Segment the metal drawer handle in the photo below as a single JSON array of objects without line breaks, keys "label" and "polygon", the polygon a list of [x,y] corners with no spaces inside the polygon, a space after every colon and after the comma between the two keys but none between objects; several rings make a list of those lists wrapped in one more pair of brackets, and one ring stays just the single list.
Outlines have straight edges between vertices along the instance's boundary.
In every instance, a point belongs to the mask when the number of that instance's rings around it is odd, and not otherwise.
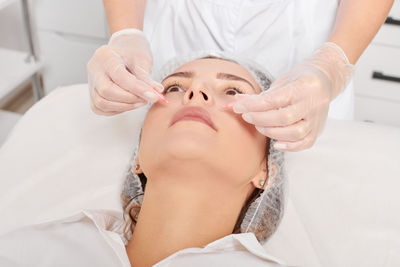
[{"label": "metal drawer handle", "polygon": [[382,80],[391,81],[400,83],[400,77],[398,77],[386,75],[381,72],[374,71],[372,77],[373,79],[377,79]]},{"label": "metal drawer handle", "polygon": [[389,18],[388,16],[385,22],[385,24],[398,25],[400,26],[400,20],[394,18],[389,16]]}]

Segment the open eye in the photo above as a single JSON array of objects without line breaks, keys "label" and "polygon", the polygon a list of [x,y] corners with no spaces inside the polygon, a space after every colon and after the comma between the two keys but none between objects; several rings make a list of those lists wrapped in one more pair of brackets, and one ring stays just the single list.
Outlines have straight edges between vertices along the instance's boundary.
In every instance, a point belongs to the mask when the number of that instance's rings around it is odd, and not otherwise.
[{"label": "open eye", "polygon": [[[171,92],[179,92],[179,90],[180,90],[184,91],[181,85],[177,83],[175,83],[173,84],[165,87],[163,94],[165,94]],[[224,92],[228,95],[244,94],[243,93],[243,91],[236,87],[230,87]]]},{"label": "open eye", "polygon": [[229,95],[233,95],[240,94],[244,93],[239,89],[235,87],[231,87],[229,88],[224,92],[235,92],[234,94],[230,93],[226,93]]},{"label": "open eye", "polygon": [[178,84],[173,84],[169,86],[168,86],[164,89],[163,94],[165,94],[172,91],[172,90],[176,91],[178,90],[179,92],[179,89],[183,91],[183,89],[181,89],[182,86]]}]

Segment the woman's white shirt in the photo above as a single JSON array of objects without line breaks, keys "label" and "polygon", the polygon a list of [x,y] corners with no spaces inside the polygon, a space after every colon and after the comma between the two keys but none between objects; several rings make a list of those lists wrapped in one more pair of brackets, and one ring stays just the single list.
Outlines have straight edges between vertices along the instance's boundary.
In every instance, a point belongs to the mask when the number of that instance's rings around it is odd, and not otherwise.
[{"label": "woman's white shirt", "polygon": [[[110,210],[83,210],[78,213],[61,219],[23,227],[0,236],[0,266],[4,267],[31,266],[45,267],[50,266],[72,266],[76,267],[85,266],[117,266],[126,267],[131,266],[126,251],[122,235],[124,224],[121,212]],[[188,248],[179,251],[153,265],[157,267],[204,266],[280,266],[285,264],[278,259],[268,255],[252,233],[244,233],[240,234],[232,234],[215,241],[202,248]]]},{"label": "woman's white shirt", "polygon": [[[277,78],[294,67],[299,62],[309,56],[328,39],[333,27],[339,0],[147,0],[143,30],[150,42],[153,55],[153,73],[169,60],[177,56],[183,56],[193,51],[208,50],[229,51],[256,61],[268,70]],[[353,119],[354,99],[353,85],[349,85],[331,104],[328,116],[335,119]]]}]

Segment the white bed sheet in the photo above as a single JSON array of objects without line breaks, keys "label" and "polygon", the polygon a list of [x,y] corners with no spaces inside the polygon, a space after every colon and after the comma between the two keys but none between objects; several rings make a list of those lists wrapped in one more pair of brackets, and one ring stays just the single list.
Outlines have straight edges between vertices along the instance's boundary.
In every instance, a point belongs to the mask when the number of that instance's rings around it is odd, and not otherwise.
[{"label": "white bed sheet", "polygon": [[[400,186],[400,160],[398,154],[400,147],[400,128],[384,126],[368,123],[329,120],[323,133],[313,148],[305,151],[287,154],[287,168],[289,176],[289,195],[285,214],[279,229],[264,247],[271,254],[294,266],[400,266],[400,198],[397,193]],[[84,208],[100,208],[121,210],[119,195],[126,168],[145,111],[141,109],[110,117],[104,117],[93,114],[89,106],[89,95],[86,83],[56,89],[29,110],[19,121],[0,150],[0,234],[25,225],[65,217]]]}]

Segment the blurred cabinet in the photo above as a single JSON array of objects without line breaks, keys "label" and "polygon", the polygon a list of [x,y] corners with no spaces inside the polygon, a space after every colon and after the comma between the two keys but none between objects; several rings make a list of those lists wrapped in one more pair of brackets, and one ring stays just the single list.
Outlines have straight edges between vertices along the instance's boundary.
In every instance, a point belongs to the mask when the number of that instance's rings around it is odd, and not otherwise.
[{"label": "blurred cabinet", "polygon": [[31,2],[38,34],[38,39],[40,50],[40,55],[44,62],[44,86],[47,93],[59,86],[87,82],[87,76],[86,65],[96,49],[100,46],[107,43],[108,39],[108,31],[107,24],[102,2],[98,0],[87,0],[83,1],[79,0],[35,0]]},{"label": "blurred cabinet", "polygon": [[356,70],[354,79],[355,85],[355,119],[358,120],[400,126],[400,0],[395,0],[391,11],[386,22],[382,27],[372,42],[360,58],[356,66]]},{"label": "blurred cabinet", "polygon": [[[36,48],[34,44],[34,32],[31,23],[31,15],[28,0],[0,0],[0,11],[4,10],[12,4],[18,4],[20,16],[18,16],[23,22],[27,51],[22,51],[18,50],[13,47],[9,48],[4,47],[0,47],[0,107],[4,105],[17,94],[22,84],[28,80],[31,80],[35,100],[37,101],[43,96],[43,92],[39,77],[42,66],[42,62],[38,58]],[[2,22],[7,23],[8,27],[12,27],[13,20],[9,22]],[[3,33],[2,38],[7,38],[7,35]]]}]

